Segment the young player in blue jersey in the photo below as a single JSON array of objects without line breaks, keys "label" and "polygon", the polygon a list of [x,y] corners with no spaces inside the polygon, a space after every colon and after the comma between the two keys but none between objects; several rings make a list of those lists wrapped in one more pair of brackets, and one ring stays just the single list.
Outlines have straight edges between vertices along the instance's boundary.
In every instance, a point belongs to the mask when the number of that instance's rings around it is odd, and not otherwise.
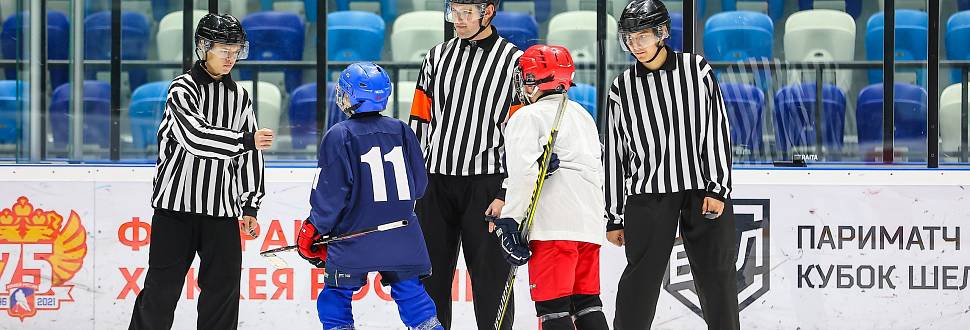
[{"label": "young player in blue jersey", "polygon": [[[310,198],[311,215],[303,224],[298,241],[300,255],[317,267],[325,267],[325,286],[317,300],[318,314],[324,329],[354,329],[354,323],[351,309],[352,295],[367,282],[368,272],[380,272],[382,284],[391,286],[391,296],[397,304],[402,321],[410,329],[443,329],[436,316],[436,308],[419,280],[431,274],[431,265],[422,232],[414,212],[414,204],[425,192],[427,176],[421,150],[415,134],[404,122],[381,115],[391,94],[391,84],[385,71],[374,63],[364,62],[351,65],[341,73],[335,93],[338,106],[350,119],[336,124],[325,135],[318,152],[319,173],[314,182]],[[389,223],[407,219],[407,226],[322,245],[312,245],[319,240]]]}]

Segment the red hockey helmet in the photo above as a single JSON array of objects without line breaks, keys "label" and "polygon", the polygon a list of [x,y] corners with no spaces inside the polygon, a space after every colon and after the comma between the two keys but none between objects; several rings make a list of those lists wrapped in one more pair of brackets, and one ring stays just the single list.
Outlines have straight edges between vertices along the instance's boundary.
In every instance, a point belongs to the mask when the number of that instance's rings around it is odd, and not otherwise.
[{"label": "red hockey helmet", "polygon": [[566,92],[572,84],[575,71],[573,60],[567,49],[561,46],[535,45],[526,50],[520,58],[518,72],[514,75],[520,98],[524,98],[522,102],[527,104],[532,102],[525,102],[531,96],[524,92],[524,86],[533,86],[538,88],[532,94],[541,91],[547,91]]}]

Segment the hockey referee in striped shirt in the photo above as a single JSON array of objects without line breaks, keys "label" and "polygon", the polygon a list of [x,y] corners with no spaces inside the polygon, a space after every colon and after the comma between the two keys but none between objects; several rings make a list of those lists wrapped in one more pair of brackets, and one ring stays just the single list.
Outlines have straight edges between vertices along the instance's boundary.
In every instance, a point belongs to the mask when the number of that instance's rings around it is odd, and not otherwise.
[{"label": "hockey referee in striped shirt", "polygon": [[[456,37],[432,48],[424,60],[416,88],[410,123],[423,146],[429,178],[426,195],[416,203],[416,212],[421,223],[433,268],[433,274],[425,280],[425,287],[437,306],[439,319],[446,328],[451,328],[452,283],[460,245],[471,277],[474,306],[478,329],[492,329],[509,269],[497,240],[488,230],[484,215],[500,216],[504,198],[502,183],[505,175],[503,125],[513,109],[513,72],[522,53],[509,41],[499,36],[491,23],[498,5],[497,0],[452,0],[445,3],[446,19],[453,23]],[[511,328],[513,309],[510,302],[503,328]]]},{"label": "hockey referee in striped shirt", "polygon": [[237,19],[229,15],[207,14],[199,23],[195,34],[196,53],[200,58],[188,73],[176,77],[170,86],[164,116],[158,132],[159,148],[152,202],[155,211],[152,221],[149,267],[143,290],[137,295],[129,329],[168,329],[172,326],[175,308],[182,290],[186,274],[197,253],[200,257],[198,284],[201,289],[199,298],[197,328],[202,329],[237,329],[241,259],[240,227],[255,237],[256,216],[264,191],[262,150],[269,149],[273,140],[273,132],[268,129],[258,130],[249,94],[232,80],[229,73],[237,60],[246,58],[248,49],[245,33]]},{"label": "hockey referee in striped shirt", "polygon": [[729,197],[731,186],[731,161],[728,119],[713,69],[700,55],[677,53],[663,43],[670,29],[669,15],[661,0],[634,0],[626,6],[620,17],[618,30],[623,47],[637,57],[637,62],[614,80],[609,92],[607,138],[605,146],[607,236],[610,242],[625,247],[627,263],[618,285],[614,328],[620,330],[649,329],[654,317],[661,285],[679,226],[689,260],[696,290],[708,329],[739,329],[735,263],[737,254],[737,243],[733,211]]}]

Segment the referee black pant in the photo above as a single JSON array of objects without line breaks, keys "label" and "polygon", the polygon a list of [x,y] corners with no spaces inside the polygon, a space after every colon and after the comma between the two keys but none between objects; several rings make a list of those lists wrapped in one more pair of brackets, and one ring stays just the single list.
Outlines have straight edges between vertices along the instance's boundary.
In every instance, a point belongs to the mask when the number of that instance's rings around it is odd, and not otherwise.
[{"label": "referee black pant", "polygon": [[172,327],[175,309],[183,288],[186,275],[197,253],[200,258],[198,285],[201,290],[197,305],[198,314],[197,329],[237,329],[239,307],[241,254],[238,219],[162,210],[156,210],[153,216],[149,257],[149,267],[143,289],[136,298],[129,329],[168,329]]},{"label": "referee black pant", "polygon": [[621,276],[618,286],[614,330],[637,330],[650,329],[656,310],[657,302],[679,224],[694,281],[695,288],[708,329],[739,329],[739,317],[735,263],[737,256],[737,240],[732,204],[727,200],[722,216],[713,220],[706,219],[701,213],[705,192],[701,190],[690,190],[685,192],[635,195],[627,197],[624,226],[625,252],[628,263]]},{"label": "referee black pant", "polygon": [[[438,319],[446,329],[450,329],[452,322],[452,289],[454,273],[460,245],[470,274],[473,292],[474,310],[478,329],[492,329],[510,266],[504,259],[501,248],[495,236],[488,232],[488,226],[484,219],[484,212],[500,190],[504,175],[453,176],[443,175],[430,175],[426,193],[416,204],[416,213],[420,221],[432,264],[432,275],[424,280],[425,288],[436,304]],[[502,329],[511,329],[514,306],[510,297]]]}]

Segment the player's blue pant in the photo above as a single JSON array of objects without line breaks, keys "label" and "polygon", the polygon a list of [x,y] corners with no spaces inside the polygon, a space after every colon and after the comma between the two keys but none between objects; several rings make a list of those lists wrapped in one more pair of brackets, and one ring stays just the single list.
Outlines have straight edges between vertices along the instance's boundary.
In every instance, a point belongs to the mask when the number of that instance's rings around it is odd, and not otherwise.
[{"label": "player's blue pant", "polygon": [[[397,303],[401,320],[409,329],[430,330],[445,330],[437,319],[435,306],[417,277],[410,277],[405,280],[399,280],[394,272],[381,272],[384,283],[390,283],[392,299]],[[319,318],[325,330],[337,329],[339,330],[354,329],[352,310],[351,306],[353,293],[362,287],[367,280],[367,274],[356,274],[349,277],[345,274],[331,274],[327,273],[328,277],[339,278],[338,286],[328,283],[318,296],[317,303]]]}]

